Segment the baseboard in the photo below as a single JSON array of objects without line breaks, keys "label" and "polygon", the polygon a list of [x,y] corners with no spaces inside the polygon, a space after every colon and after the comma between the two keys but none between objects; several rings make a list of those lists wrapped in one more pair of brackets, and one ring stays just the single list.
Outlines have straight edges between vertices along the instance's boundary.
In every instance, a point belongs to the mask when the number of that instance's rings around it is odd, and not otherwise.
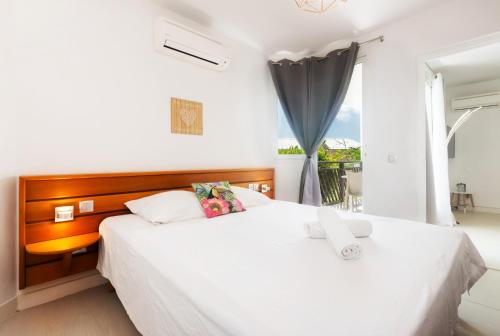
[{"label": "baseboard", "polygon": [[17,304],[17,298],[15,297],[11,299],[0,305],[0,324],[6,320],[16,312]]},{"label": "baseboard", "polygon": [[473,210],[475,212],[489,213],[500,214],[500,210],[499,208],[485,207],[476,206]]},{"label": "baseboard", "polygon": [[78,292],[104,284],[107,281],[96,271],[89,271],[69,277],[44,284],[27,288],[18,293],[17,302],[17,310],[22,310],[49,302]]}]

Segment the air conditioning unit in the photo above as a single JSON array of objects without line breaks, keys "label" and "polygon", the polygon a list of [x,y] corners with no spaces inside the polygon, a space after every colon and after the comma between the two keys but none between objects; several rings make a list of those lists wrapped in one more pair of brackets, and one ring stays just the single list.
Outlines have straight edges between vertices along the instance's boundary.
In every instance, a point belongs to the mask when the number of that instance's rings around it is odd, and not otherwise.
[{"label": "air conditioning unit", "polygon": [[477,108],[481,106],[484,108],[492,107],[496,107],[500,106],[500,92],[491,93],[471,96],[465,97],[456,98],[452,99],[451,104],[453,111],[465,111],[471,109]]},{"label": "air conditioning unit", "polygon": [[170,55],[182,60],[188,61],[216,71],[223,71],[229,66],[231,59],[226,49],[223,45],[211,38],[199,32],[182,25],[163,18],[156,22],[155,41],[156,50],[163,54]]}]

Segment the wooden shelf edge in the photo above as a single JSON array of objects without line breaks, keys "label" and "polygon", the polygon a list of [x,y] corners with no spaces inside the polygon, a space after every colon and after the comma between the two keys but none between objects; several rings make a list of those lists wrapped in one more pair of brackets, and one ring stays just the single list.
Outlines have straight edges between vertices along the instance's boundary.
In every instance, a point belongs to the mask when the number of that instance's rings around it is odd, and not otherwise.
[{"label": "wooden shelf edge", "polygon": [[25,245],[26,252],[32,254],[46,255],[57,254],[63,254],[75,251],[89,246],[97,242],[100,238],[99,232],[93,232],[91,233],[73,236],[51,240],[34,243]]}]

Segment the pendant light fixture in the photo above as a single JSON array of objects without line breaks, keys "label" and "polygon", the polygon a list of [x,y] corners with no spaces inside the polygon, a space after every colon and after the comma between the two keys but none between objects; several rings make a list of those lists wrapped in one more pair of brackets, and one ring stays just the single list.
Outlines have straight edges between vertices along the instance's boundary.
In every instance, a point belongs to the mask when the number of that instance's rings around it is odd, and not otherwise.
[{"label": "pendant light fixture", "polygon": [[340,1],[345,2],[348,0],[295,0],[296,3],[298,7],[299,8],[303,10],[308,12],[319,13],[323,13]]}]

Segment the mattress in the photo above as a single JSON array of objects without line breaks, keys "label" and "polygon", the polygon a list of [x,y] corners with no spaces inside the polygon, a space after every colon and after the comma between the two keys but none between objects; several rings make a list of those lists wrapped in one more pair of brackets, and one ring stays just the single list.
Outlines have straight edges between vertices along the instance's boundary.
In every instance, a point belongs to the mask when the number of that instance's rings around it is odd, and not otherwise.
[{"label": "mattress", "polygon": [[346,261],[338,257],[326,240],[308,239],[303,230],[303,222],[316,219],[316,208],[287,202],[274,201],[267,205],[251,208],[246,211],[210,219],[200,219],[155,226],[133,214],[106,218],[100,226],[101,240],[98,270],[111,281],[131,320],[143,335],[247,335],[251,336],[348,335],[452,335],[454,330],[461,294],[470,288],[486,270],[482,259],[466,234],[460,231],[416,222],[357,214],[341,213],[343,217],[367,218],[373,223],[374,232],[369,238],[358,239],[365,253],[360,260]]}]

